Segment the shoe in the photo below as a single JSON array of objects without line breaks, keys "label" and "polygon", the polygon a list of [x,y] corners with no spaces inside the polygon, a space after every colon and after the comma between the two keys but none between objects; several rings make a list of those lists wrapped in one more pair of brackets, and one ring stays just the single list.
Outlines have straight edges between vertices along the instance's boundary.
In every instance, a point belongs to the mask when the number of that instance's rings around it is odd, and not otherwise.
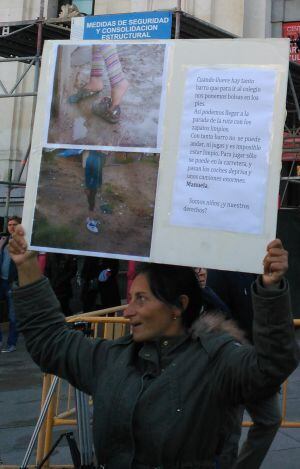
[{"label": "shoe", "polygon": [[97,234],[99,232],[98,225],[100,225],[100,222],[96,220],[88,218],[87,218],[86,222],[86,226],[89,231],[95,234]]},{"label": "shoe", "polygon": [[112,106],[112,102],[111,98],[108,97],[104,97],[100,102],[97,102],[92,105],[92,112],[96,115],[100,117],[101,117],[108,122],[115,124],[119,122],[120,120],[121,113],[121,109],[119,105]]},{"label": "shoe", "polygon": [[100,91],[93,91],[86,88],[80,88],[76,93],[68,97],[68,103],[71,104],[75,104],[81,101],[82,100],[92,97],[98,96],[100,93]]},{"label": "shoe", "polygon": [[12,345],[10,345],[6,347],[1,350],[2,353],[10,353],[16,351],[16,346]]}]

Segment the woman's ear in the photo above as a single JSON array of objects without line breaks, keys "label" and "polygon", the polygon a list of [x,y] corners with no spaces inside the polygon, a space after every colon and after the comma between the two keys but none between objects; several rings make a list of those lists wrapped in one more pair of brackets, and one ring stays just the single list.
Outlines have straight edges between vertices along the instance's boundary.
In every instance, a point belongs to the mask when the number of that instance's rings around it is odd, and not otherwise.
[{"label": "woman's ear", "polygon": [[183,294],[184,295],[180,295],[178,299],[178,306],[173,306],[172,311],[173,309],[173,319],[176,319],[182,316],[180,315],[185,311],[187,307],[189,302],[189,298],[188,296]]},{"label": "woman's ear", "polygon": [[189,297],[187,295],[183,294],[181,296],[180,294],[179,300],[182,308],[182,312],[186,310],[188,306],[189,302]]}]

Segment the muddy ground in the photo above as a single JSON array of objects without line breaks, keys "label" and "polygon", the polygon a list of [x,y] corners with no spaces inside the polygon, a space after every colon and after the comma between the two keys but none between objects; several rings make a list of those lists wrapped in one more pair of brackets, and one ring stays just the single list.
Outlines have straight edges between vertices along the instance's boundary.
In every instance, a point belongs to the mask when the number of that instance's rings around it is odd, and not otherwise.
[{"label": "muddy ground", "polygon": [[111,153],[107,156],[103,170],[103,185],[96,198],[96,210],[101,224],[99,234],[90,233],[86,227],[86,219],[88,215],[88,207],[87,200],[84,190],[84,171],[80,156],[65,158],[58,157],[54,153],[43,155],[38,190],[32,244],[38,246],[66,249],[148,257],[150,252],[154,205],[158,166],[158,155],[127,154]]},{"label": "muddy ground", "polygon": [[70,46],[59,46],[54,84],[51,116],[48,137],[48,143],[126,147],[158,148],[157,138],[162,86],[165,45],[136,44],[126,45],[118,45],[119,56],[124,73],[129,82],[129,87],[121,105],[121,118],[118,124],[110,124],[91,112],[93,102],[101,99],[105,96],[110,96],[110,87],[108,77],[104,75],[104,88],[99,98],[88,98],[76,104],[68,104],[68,97],[76,92],[88,82],[90,76],[91,60],[91,47],[83,46],[78,47]]}]

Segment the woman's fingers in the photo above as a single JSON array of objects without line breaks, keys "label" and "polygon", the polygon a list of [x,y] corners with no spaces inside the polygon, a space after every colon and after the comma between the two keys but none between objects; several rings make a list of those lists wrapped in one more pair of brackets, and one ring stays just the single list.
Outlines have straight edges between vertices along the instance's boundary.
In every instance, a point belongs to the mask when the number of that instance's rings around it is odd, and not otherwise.
[{"label": "woman's fingers", "polygon": [[20,253],[24,253],[26,251],[27,247],[27,243],[25,237],[25,232],[22,226],[23,225],[18,225],[16,228],[14,233],[11,238],[9,243],[10,245],[10,249],[12,249],[16,252]]},{"label": "woman's fingers", "polygon": [[263,281],[266,286],[274,284],[279,283],[282,278],[288,269],[288,253],[283,247],[281,240],[276,239],[268,244],[267,249],[267,253],[263,261],[264,269]]}]

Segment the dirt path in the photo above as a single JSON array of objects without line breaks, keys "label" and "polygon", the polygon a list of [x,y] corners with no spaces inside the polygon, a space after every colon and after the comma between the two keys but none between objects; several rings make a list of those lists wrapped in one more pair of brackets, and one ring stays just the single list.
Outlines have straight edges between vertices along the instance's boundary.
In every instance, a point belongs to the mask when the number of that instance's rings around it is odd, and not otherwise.
[{"label": "dirt path", "polygon": [[[98,236],[89,232],[86,228],[85,222],[87,215],[87,200],[84,191],[84,170],[81,164],[81,157],[61,158],[57,157],[43,158],[41,169],[33,234],[33,240],[38,245],[67,249],[141,256],[147,257],[149,253],[152,230],[154,203],[158,165],[158,156],[137,156],[131,157],[127,154],[116,154],[107,157],[103,172],[103,182],[102,189],[97,196],[96,206],[101,224]],[[56,238],[49,231],[58,230],[60,234]],[[50,228],[44,232],[42,226],[46,221]],[[71,240],[68,234],[73,231]]]}]

